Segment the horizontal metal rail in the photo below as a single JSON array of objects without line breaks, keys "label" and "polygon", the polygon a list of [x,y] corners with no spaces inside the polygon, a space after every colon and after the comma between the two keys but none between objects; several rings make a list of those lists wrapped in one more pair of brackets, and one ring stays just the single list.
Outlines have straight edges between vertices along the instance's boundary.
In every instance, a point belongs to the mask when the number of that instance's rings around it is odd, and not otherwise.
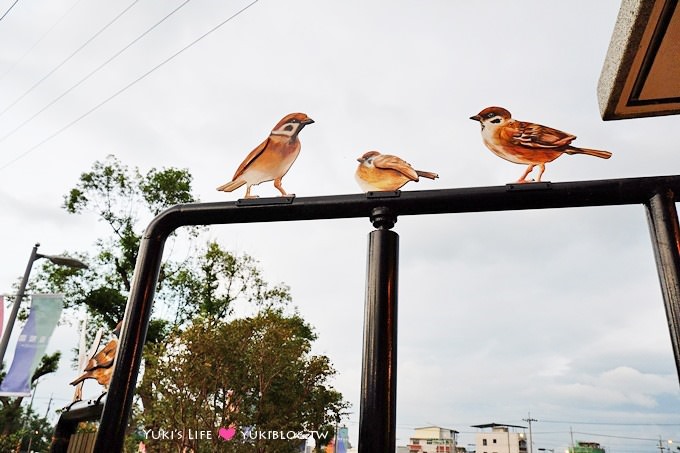
[{"label": "horizontal metal rail", "polygon": [[293,197],[269,198],[228,202],[184,204],[175,206],[161,213],[148,225],[141,243],[114,370],[96,441],[95,451],[120,452],[122,448],[141,360],[165,241],[174,230],[182,226],[366,217],[372,220],[380,212],[387,212],[389,217],[409,215],[518,210],[634,204],[648,204],[651,198],[660,193],[672,194],[672,200],[678,201],[675,194],[680,194],[680,176],[664,176],[576,182],[516,184],[500,186],[400,192],[381,192],[362,194],[297,198]]},{"label": "horizontal metal rail", "polygon": [[151,222],[147,229],[146,237],[165,237],[177,227],[191,225],[224,224],[370,217],[373,209],[377,207],[387,207],[398,216],[409,215],[477,212],[636,204],[646,203],[652,195],[661,188],[671,189],[675,192],[680,189],[680,176],[651,177],[556,183],[511,184],[498,186],[399,192],[371,192],[363,194],[310,197],[282,197],[207,203],[193,203],[174,206],[163,212]]}]

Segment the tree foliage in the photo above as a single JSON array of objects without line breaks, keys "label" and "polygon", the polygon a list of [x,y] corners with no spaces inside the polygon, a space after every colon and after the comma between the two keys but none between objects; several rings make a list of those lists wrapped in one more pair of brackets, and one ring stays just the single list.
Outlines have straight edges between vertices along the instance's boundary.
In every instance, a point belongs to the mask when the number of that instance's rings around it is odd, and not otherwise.
[{"label": "tree foliage", "polygon": [[[297,314],[285,314],[282,310],[270,307],[260,310],[254,316],[219,322],[200,319],[185,330],[174,335],[171,342],[155,346],[155,360],[146,370],[147,377],[153,382],[154,409],[143,414],[143,425],[164,429],[171,427],[186,434],[172,438],[177,451],[187,448],[192,451],[269,452],[298,452],[299,442],[277,439],[252,439],[245,432],[312,432],[328,424],[345,407],[341,395],[330,387],[329,381],[335,373],[327,357],[310,355],[311,345],[316,337],[311,327]],[[238,432],[231,441],[226,442],[217,435],[219,427],[234,427]],[[188,433],[210,429],[213,434],[210,440],[191,439]],[[151,442],[146,447],[152,451],[167,451],[167,440]],[[323,402],[316,397],[322,394],[328,396]]]},{"label": "tree foliage", "polygon": [[[256,427],[263,430],[326,430],[347,405],[329,383],[335,373],[328,357],[311,355],[311,346],[316,337],[313,329],[292,308],[289,288],[284,284],[272,285],[266,281],[257,261],[246,254],[233,254],[212,240],[198,246],[201,229],[188,229],[185,242],[191,242],[191,252],[181,261],[166,259],[162,265],[144,355],[144,373],[137,389],[140,404],[136,406],[129,444],[146,437],[147,451],[170,451],[173,441],[178,452],[185,447],[198,451],[238,451],[281,452],[294,451],[295,443],[263,441],[225,443],[216,436],[220,426]],[[171,205],[195,201],[191,191],[191,175],[185,170],[172,169],[151,170],[142,175],[138,169],[130,169],[110,155],[104,162],[95,162],[91,170],[82,174],[77,185],[64,198],[64,209],[73,214],[92,212],[109,228],[110,236],[97,240],[95,255],[77,254],[91,265],[86,272],[75,274],[71,270],[46,263],[38,284],[47,289],[65,293],[68,306],[85,306],[94,320],[90,325],[104,325],[112,329],[122,317],[130,289],[144,222]],[[179,430],[187,433],[192,430],[211,430],[213,437],[179,445],[176,440],[155,440],[139,434],[156,430]]]},{"label": "tree foliage", "polygon": [[[31,409],[22,407],[23,396],[11,398],[2,396],[0,400],[0,451],[14,451],[20,444],[22,449],[27,449],[29,441],[32,449],[38,451],[46,450],[51,439],[52,429],[47,419],[39,416]],[[52,354],[47,354],[43,356],[31,379],[31,387],[35,387],[40,378],[57,370],[61,352],[57,351]],[[0,383],[5,378],[5,373],[3,369],[0,373]]]},{"label": "tree foliage", "polygon": [[[95,161],[91,170],[81,174],[78,183],[64,198],[63,209],[72,214],[94,213],[98,219],[109,227],[110,236],[96,240],[96,254],[79,253],[74,254],[89,264],[89,269],[77,274],[71,269],[44,262],[42,276],[34,286],[36,290],[46,290],[64,293],[66,307],[86,306],[94,321],[91,325],[103,325],[112,330],[122,318],[130,288],[144,224],[164,209],[176,204],[197,201],[190,191],[192,178],[187,170],[175,169],[151,169],[144,175],[136,168],[130,169],[113,156],[109,156],[103,161]],[[149,330],[148,340],[154,343],[167,334],[167,321],[155,317]],[[158,288],[162,289],[166,276],[175,269],[182,267],[182,263],[164,263]],[[195,237],[198,233],[198,229],[187,229],[188,236]]]},{"label": "tree foliage", "polygon": [[4,452],[23,451],[29,451],[29,444],[32,451],[48,451],[51,440],[53,429],[49,422],[45,417],[41,417],[33,411],[24,410],[20,410],[16,420],[21,422],[15,428],[10,430],[9,434],[0,435],[0,451]]}]

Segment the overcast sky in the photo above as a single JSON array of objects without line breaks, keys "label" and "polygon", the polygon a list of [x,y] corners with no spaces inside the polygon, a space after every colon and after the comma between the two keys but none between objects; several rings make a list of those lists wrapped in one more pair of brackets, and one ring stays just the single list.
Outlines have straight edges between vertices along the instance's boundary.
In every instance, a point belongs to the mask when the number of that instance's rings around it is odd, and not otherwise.
[{"label": "overcast sky", "polygon": [[[439,172],[441,179],[406,185],[405,190],[504,185],[519,178],[524,168],[497,158],[482,145],[478,124],[467,119],[489,105],[503,105],[518,119],[541,123],[578,135],[577,145],[613,151],[611,160],[566,155],[549,165],[543,179],[555,182],[675,174],[680,163],[676,140],[678,116],[602,122],[595,92],[620,5],[619,0],[525,1],[394,0],[390,1],[260,0],[232,20],[225,21],[252,1],[146,0],[123,2],[54,0],[17,3],[0,22],[0,198],[2,209],[0,292],[9,293],[24,270],[32,246],[38,240],[44,253],[87,251],[107,230],[93,215],[72,216],[61,209],[63,197],[92,163],[111,154],[144,172],[153,167],[185,167],[193,174],[195,191],[202,201],[236,200],[244,192],[218,193],[215,187],[229,180],[246,154],[263,140],[284,114],[302,110],[317,122],[301,132],[302,154],[284,180],[285,189],[300,196],[359,193],[353,176],[357,157],[370,149],[398,155],[422,170]],[[397,444],[406,444],[415,427],[437,425],[461,431],[460,444],[474,443],[475,424],[495,422],[521,425],[533,417],[534,447],[563,451],[573,439],[599,442],[613,452],[656,452],[659,439],[680,441],[680,392],[643,206],[616,207],[409,217],[400,217],[395,228],[401,239],[400,262]],[[295,304],[320,335],[314,350],[329,356],[339,372],[334,384],[353,405],[347,423],[354,444],[358,430],[366,245],[371,226],[368,219],[211,227],[208,235],[230,250],[249,253],[259,260],[269,281],[290,284]],[[60,328],[49,350],[63,350],[62,371],[39,385],[35,405],[45,410],[51,394],[60,408],[72,394],[69,350],[78,344],[73,328]],[[130,43],[184,2],[184,6],[129,47]],[[270,183],[253,189],[261,197],[278,194]],[[122,17],[87,42],[129,5]],[[15,2],[1,0],[0,13]],[[97,385],[85,389],[96,396]]]}]

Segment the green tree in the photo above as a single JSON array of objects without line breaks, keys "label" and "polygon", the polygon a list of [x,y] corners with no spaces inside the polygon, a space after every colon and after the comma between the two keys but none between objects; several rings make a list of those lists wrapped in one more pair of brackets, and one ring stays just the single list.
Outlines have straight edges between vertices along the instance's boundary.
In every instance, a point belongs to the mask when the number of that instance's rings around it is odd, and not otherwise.
[{"label": "green tree", "polygon": [[[94,322],[90,325],[106,325],[111,331],[122,318],[130,288],[144,224],[164,209],[175,204],[197,201],[190,191],[192,178],[187,170],[173,169],[151,169],[143,176],[138,169],[130,169],[113,156],[108,156],[104,162],[96,161],[90,171],[81,174],[78,183],[64,198],[64,209],[71,214],[93,213],[110,228],[111,235],[96,242],[96,253],[93,257],[86,253],[74,254],[89,263],[89,269],[77,273],[72,269],[43,262],[42,278],[36,279],[35,289],[63,292],[66,307],[78,307],[85,305]],[[155,317],[149,329],[147,341],[156,342],[167,333],[167,320]],[[166,275],[182,265],[167,261],[162,269],[158,287],[162,288]],[[198,229],[186,229],[187,235],[196,237]]]},{"label": "green tree", "polygon": [[[23,397],[8,397],[2,396],[0,400],[0,451],[13,451],[21,441],[24,447],[28,445],[29,439],[32,439],[31,448],[37,451],[43,450],[49,445],[52,429],[46,417],[40,417],[31,410],[22,406]],[[57,370],[61,352],[57,351],[50,355],[46,354],[41,358],[41,362],[31,378],[31,387],[35,388],[40,378]],[[4,378],[6,373],[3,370],[0,374],[0,383]]]},{"label": "green tree", "polygon": [[10,452],[17,451],[17,447],[21,451],[29,451],[29,444],[32,451],[47,451],[49,447],[52,435],[53,428],[49,422],[45,417],[38,416],[33,410],[21,414],[22,426],[15,430],[9,434],[0,436],[0,451],[5,452]]},{"label": "green tree", "polygon": [[[210,241],[198,256],[188,258],[178,270],[168,275],[157,300],[163,301],[169,312],[174,313],[171,332],[175,333],[161,342],[156,342],[157,347],[149,345],[144,354],[145,371],[137,390],[143,403],[144,413],[153,412],[158,402],[158,394],[153,390],[157,376],[152,371],[157,363],[157,357],[172,346],[182,332],[199,320],[205,332],[216,329],[233,314],[235,308],[240,303],[244,312],[250,307],[255,310],[285,307],[291,300],[289,289],[286,285],[271,285],[265,281],[255,259],[245,254],[236,255],[221,249],[217,243]],[[212,366],[220,366],[214,362]]]},{"label": "green tree", "polygon": [[[310,355],[311,346],[316,337],[311,327],[297,314],[286,314],[282,308],[267,307],[260,310],[253,316],[225,321],[199,319],[184,331],[175,333],[171,342],[156,346],[156,360],[144,371],[153,384],[154,410],[144,412],[142,419],[145,426],[177,430],[185,435],[175,435],[171,441],[178,451],[187,448],[197,452],[227,451],[232,452],[270,452],[283,453],[299,451],[300,440],[286,439],[251,439],[246,428],[252,433],[307,433],[324,428],[335,419],[334,413],[346,406],[341,395],[330,387],[329,381],[335,373],[327,357]],[[233,427],[237,429],[237,436],[226,442],[217,435],[219,427]],[[147,445],[149,451],[168,451],[168,440],[151,441]],[[188,434],[207,429],[212,432],[212,440],[191,439]]]},{"label": "green tree", "polygon": [[[328,425],[346,404],[327,382],[335,373],[327,357],[310,355],[310,347],[315,338],[312,328],[295,313],[289,313],[290,291],[284,284],[270,285],[264,278],[256,260],[246,254],[236,255],[224,250],[215,241],[199,246],[200,228],[186,228],[172,239],[182,246],[189,243],[191,252],[181,261],[166,259],[162,265],[154,303],[154,311],[144,352],[143,376],[136,390],[140,404],[135,407],[130,439],[132,445],[146,429],[215,429],[213,441],[198,442],[196,451],[222,451],[229,446],[216,441],[216,429],[229,423],[280,430],[286,429],[309,430]],[[67,269],[46,264],[37,285],[46,290],[63,292],[68,307],[86,306],[93,319],[91,327],[103,324],[111,328],[122,318],[132,279],[143,228],[153,215],[172,205],[197,200],[191,193],[191,175],[185,170],[170,169],[152,170],[142,175],[138,169],[131,170],[110,155],[104,162],[95,162],[91,171],[82,174],[77,185],[65,198],[64,208],[73,215],[91,211],[110,228],[110,237],[98,240],[95,255],[79,254],[91,267],[78,275]],[[265,444],[254,451],[288,451],[289,446]],[[168,451],[168,445],[150,440],[150,451]],[[243,451],[253,451],[251,445]]]}]

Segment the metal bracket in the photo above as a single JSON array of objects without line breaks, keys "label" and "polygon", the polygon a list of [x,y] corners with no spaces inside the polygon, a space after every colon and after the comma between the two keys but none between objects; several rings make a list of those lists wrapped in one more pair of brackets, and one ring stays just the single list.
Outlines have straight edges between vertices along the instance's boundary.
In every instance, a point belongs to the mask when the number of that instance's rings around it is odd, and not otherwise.
[{"label": "metal bracket", "polygon": [[542,190],[548,190],[553,188],[551,182],[532,182],[530,183],[510,183],[505,186],[507,191],[519,191]]},{"label": "metal bracket", "polygon": [[236,206],[262,206],[273,205],[288,204],[292,204],[295,198],[295,195],[288,195],[286,196],[275,197],[257,198],[248,198],[238,199],[236,202]]},{"label": "metal bracket", "polygon": [[399,190],[395,190],[397,191],[369,191],[366,193],[366,197],[370,199],[383,198],[397,198],[401,196],[401,191]]}]

